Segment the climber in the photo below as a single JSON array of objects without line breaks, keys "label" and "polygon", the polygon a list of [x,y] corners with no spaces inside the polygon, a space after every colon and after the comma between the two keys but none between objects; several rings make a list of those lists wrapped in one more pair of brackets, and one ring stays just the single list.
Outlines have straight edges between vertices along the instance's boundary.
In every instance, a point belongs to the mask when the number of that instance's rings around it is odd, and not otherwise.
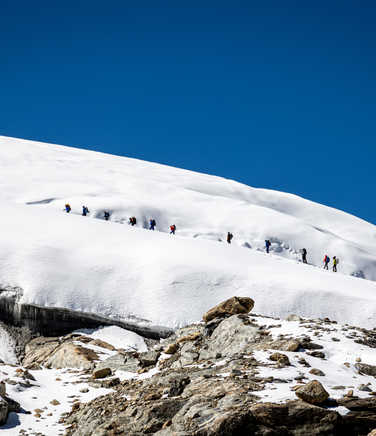
[{"label": "climber", "polygon": [[65,205],[65,209],[68,214],[71,210],[71,207],[68,203]]},{"label": "climber", "polygon": [[269,253],[269,251],[271,244],[270,240],[265,240],[265,243],[266,253]]},{"label": "climber", "polygon": [[302,250],[302,262],[306,264],[307,264],[307,251],[304,247]]},{"label": "climber", "polygon": [[136,225],[137,222],[136,217],[130,217],[129,220],[129,224],[133,225],[132,226]]},{"label": "climber", "polygon": [[337,272],[337,266],[339,262],[338,258],[335,256],[333,256],[333,272]]},{"label": "climber", "polygon": [[175,235],[176,227],[176,225],[174,224],[170,226],[170,234],[171,234]]},{"label": "climber", "polygon": [[230,244],[231,244],[231,242],[233,238],[233,234],[230,232],[228,232],[227,237],[227,243]]},{"label": "climber", "polygon": [[323,263],[324,261],[324,269],[328,270],[328,265],[330,261],[330,259],[328,255],[325,255],[324,258]]},{"label": "climber", "polygon": [[150,219],[149,223],[150,225],[149,230],[153,230],[154,232],[156,224],[156,223],[155,219]]},{"label": "climber", "polygon": [[87,216],[88,213],[90,213],[88,208],[86,206],[82,206],[82,216]]},{"label": "climber", "polygon": [[107,222],[108,221],[110,217],[110,213],[108,211],[104,211],[104,218]]}]

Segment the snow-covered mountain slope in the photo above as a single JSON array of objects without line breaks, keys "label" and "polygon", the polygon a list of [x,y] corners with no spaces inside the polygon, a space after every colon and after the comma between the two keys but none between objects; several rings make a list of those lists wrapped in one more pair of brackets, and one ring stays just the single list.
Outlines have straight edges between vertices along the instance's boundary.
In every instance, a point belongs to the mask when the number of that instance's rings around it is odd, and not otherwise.
[{"label": "snow-covered mountain slope", "polygon": [[[23,302],[70,308],[124,318],[134,316],[165,325],[174,326],[197,320],[207,308],[233,295],[251,296],[256,302],[255,310],[264,314],[282,316],[293,311],[305,316],[328,316],[336,320],[373,327],[376,311],[376,282],[349,277],[349,273],[361,275],[376,281],[376,227],[351,215],[288,194],[252,188],[229,180],[141,161],[48,144],[0,137],[0,173],[2,212],[1,217],[0,281],[3,285],[18,286],[24,290]],[[308,248],[308,262],[321,266],[323,254],[338,255],[340,272],[336,274],[298,263],[299,251],[303,247]],[[156,218],[158,233],[144,230],[150,217]],[[261,252],[266,237],[273,242],[271,255]],[[228,230],[234,234],[233,245],[217,242],[224,239]],[[125,225],[132,214],[138,218],[137,228]],[[81,217],[81,208],[85,203],[90,209],[90,217]],[[168,234],[169,225],[175,223],[178,232],[175,237]],[[111,211],[111,222],[103,221],[103,210]],[[67,201],[72,207],[72,214],[66,214],[62,209]]]}]

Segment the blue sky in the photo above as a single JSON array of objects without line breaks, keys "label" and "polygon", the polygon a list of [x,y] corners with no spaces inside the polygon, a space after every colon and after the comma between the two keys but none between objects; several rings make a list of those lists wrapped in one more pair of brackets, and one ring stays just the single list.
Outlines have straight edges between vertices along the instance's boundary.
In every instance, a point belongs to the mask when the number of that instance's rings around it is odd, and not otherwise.
[{"label": "blue sky", "polygon": [[0,76],[0,134],[69,145],[149,160],[232,178],[250,185],[286,191],[344,210],[376,223],[376,207],[373,197],[376,150],[375,115],[376,104],[375,31],[376,8],[371,2],[335,1],[267,1],[263,2],[243,1],[107,1],[3,1],[0,6],[2,21],[0,28],[1,61]]}]

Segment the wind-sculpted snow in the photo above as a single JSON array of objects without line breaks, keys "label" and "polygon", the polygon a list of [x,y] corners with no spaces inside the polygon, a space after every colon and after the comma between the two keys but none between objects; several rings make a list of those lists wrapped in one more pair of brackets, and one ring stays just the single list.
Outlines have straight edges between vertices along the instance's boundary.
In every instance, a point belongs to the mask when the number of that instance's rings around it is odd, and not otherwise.
[{"label": "wind-sculpted snow", "polygon": [[[293,312],[309,317],[325,316],[345,322],[372,327],[376,312],[376,282],[348,276],[354,274],[376,280],[376,253],[375,226],[343,212],[319,205],[289,194],[251,188],[233,181],[141,161],[64,147],[1,137],[0,142],[0,172],[2,211],[1,216],[0,282],[4,285],[21,288],[24,292],[21,302],[43,306],[60,307],[122,319],[144,318],[155,324],[173,327],[198,320],[208,308],[233,295],[249,296],[256,300],[255,311],[280,316]],[[298,263],[299,250],[307,247],[309,262],[319,265],[324,254],[338,255],[340,272],[336,274]],[[145,230],[150,217],[157,219],[157,232]],[[261,252],[266,238],[273,242],[270,256]],[[228,230],[234,234],[233,245],[223,244]],[[177,224],[177,236],[168,235],[169,224]],[[90,216],[80,216],[82,204],[89,206]],[[131,227],[125,223],[133,215],[137,217],[137,226]],[[111,211],[110,223],[103,220],[103,210]],[[73,208],[69,215],[62,211],[67,201]]]}]

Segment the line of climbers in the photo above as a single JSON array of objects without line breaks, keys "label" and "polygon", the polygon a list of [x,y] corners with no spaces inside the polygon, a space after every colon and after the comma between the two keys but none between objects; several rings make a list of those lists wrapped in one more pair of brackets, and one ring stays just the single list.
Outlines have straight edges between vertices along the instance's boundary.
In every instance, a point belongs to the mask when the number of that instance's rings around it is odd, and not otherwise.
[{"label": "line of climbers", "polygon": [[[329,270],[330,257],[327,255],[325,255],[323,261],[324,265],[324,269]],[[302,261],[303,263],[307,264],[307,252],[306,248],[301,249]],[[333,272],[337,272],[337,266],[340,262],[336,256],[333,256]],[[149,221],[149,230],[155,230],[156,224],[155,219],[151,218]],[[265,247],[266,253],[270,253],[271,241],[269,240],[265,240]],[[134,216],[129,218],[128,224],[132,226],[137,225],[137,220]],[[87,216],[90,212],[86,206],[82,206],[82,216]],[[227,243],[231,244],[233,238],[233,234],[229,231],[227,234]],[[170,226],[170,234],[175,235],[176,229],[176,225],[174,224]],[[110,214],[108,211],[104,211],[104,218],[107,222],[110,218]],[[71,206],[67,203],[65,206],[65,211],[69,214],[71,210]]]},{"label": "line of climbers", "polygon": [[[306,264],[308,263],[307,260],[307,251],[304,247],[301,251],[302,258],[302,262]],[[324,264],[324,269],[329,270],[328,266],[330,262],[330,258],[327,254],[326,256],[325,254],[323,262]],[[333,272],[337,272],[337,266],[339,263],[338,257],[334,256],[333,257]],[[271,244],[270,240],[265,240],[265,247],[266,253],[269,253],[270,248]]]},{"label": "line of climbers", "polygon": [[[156,225],[156,220],[152,218],[149,221],[149,230],[153,230],[154,232]],[[137,225],[137,220],[135,216],[129,218],[128,224],[132,226]],[[82,216],[86,216],[90,213],[89,209],[85,206],[82,206]],[[175,234],[176,230],[176,226],[177,225],[174,224],[170,225],[170,234],[176,235]],[[110,212],[108,211],[104,211],[103,214],[103,218],[107,221],[109,220],[110,216]],[[67,203],[65,206],[65,211],[70,214],[71,210],[71,206]]]}]

